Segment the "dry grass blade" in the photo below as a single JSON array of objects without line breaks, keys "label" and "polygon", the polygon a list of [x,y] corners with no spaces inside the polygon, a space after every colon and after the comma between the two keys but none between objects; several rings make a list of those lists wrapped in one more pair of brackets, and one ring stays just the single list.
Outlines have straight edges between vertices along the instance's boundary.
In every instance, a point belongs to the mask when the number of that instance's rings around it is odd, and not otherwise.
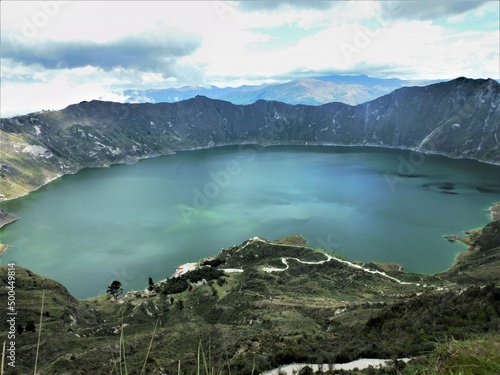
[{"label": "dry grass blade", "polygon": [[153,341],[156,331],[158,324],[158,320],[157,320],[150,342],[144,363],[141,371],[141,375],[144,374],[145,369],[147,361],[148,358],[151,350]]},{"label": "dry grass blade", "polygon": [[107,341],[108,345],[109,345],[112,358],[113,368],[110,373],[111,374],[113,373],[113,369],[117,375],[118,375],[117,361],[116,360],[113,351],[112,347],[108,340]]},{"label": "dry grass blade", "polygon": [[4,365],[5,353],[6,345],[6,341],[3,342],[2,357],[1,366],[0,370],[0,374],[3,375],[4,373]]},{"label": "dry grass blade", "polygon": [[[124,332],[123,315],[123,311],[122,314],[121,326],[120,343],[121,349],[120,353],[123,352],[123,359],[125,375],[128,375],[128,370],[126,358],[125,345]],[[120,361],[120,371],[122,370],[121,363]]]},{"label": "dry grass blade", "polygon": [[42,290],[42,299],[40,315],[39,328],[39,332],[37,346],[35,361],[34,371],[34,375],[38,374],[37,373],[37,364],[38,360],[40,343],[42,326],[43,315],[44,301],[44,294],[45,290]]},{"label": "dry grass blade", "polygon": [[197,357],[197,370],[196,374],[199,375],[200,375],[200,360],[201,344],[201,340],[200,340],[198,348]]}]

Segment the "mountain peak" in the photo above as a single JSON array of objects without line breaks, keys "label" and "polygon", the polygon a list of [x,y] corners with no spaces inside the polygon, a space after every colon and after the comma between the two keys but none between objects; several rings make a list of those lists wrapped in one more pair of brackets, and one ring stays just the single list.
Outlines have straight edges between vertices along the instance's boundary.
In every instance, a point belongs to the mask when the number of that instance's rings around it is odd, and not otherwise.
[{"label": "mountain peak", "polygon": [[232,102],[234,104],[250,104],[260,99],[281,101],[290,104],[320,105],[331,102],[343,102],[347,104],[354,105],[369,101],[386,94],[396,89],[404,86],[421,85],[437,81],[412,81],[393,78],[385,79],[370,77],[366,75],[329,75],[295,79],[289,82],[269,83],[256,86],[245,85],[238,87],[191,87],[144,90],[127,90],[123,93],[128,97],[127,102],[175,102],[192,98],[198,95],[203,95],[213,99],[218,99]]},{"label": "mountain peak", "polygon": [[[9,161],[3,164],[2,193],[8,199],[34,189],[63,174],[73,173],[81,168],[103,166],[183,150],[233,144],[319,145],[324,144],[394,147],[441,154],[458,158],[470,158],[492,163],[500,163],[499,130],[496,125],[500,123],[500,84],[492,80],[476,80],[460,77],[452,81],[421,87],[405,87],[366,103],[353,106],[337,102],[319,106],[291,105],[262,98],[252,104],[240,105],[199,95],[189,100],[172,103],[124,104],[95,100],[69,106],[63,110],[38,113],[1,120],[2,138],[2,150]],[[50,159],[16,151],[19,142],[43,148]]]}]

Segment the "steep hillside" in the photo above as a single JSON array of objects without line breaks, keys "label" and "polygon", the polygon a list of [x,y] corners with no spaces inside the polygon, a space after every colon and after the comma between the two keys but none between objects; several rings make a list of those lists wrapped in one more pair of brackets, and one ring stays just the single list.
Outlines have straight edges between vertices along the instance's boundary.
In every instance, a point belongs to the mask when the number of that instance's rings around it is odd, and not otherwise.
[{"label": "steep hillside", "polygon": [[[117,300],[108,295],[82,301],[75,300],[63,286],[15,266],[16,314],[16,369],[9,368],[7,374],[23,374],[33,372],[39,334],[41,329],[38,368],[41,374],[64,374],[68,373],[105,374],[116,373],[127,366],[129,373],[162,374],[177,374],[179,365],[182,373],[196,373],[197,366],[205,362],[222,374],[256,374],[288,363],[342,363],[361,358],[398,358],[425,355],[432,351],[436,343],[467,339],[474,335],[498,335],[500,331],[500,272],[489,272],[489,280],[455,280],[455,271],[473,266],[478,273],[484,267],[490,267],[488,258],[462,257],[452,273],[433,276],[404,273],[392,265],[354,263],[319,249],[309,248],[301,237],[295,236],[278,241],[269,241],[256,237],[199,262],[197,269],[182,269],[177,276],[155,283],[152,291],[131,292]],[[498,246],[500,238],[496,226],[487,227],[476,237],[470,251],[484,251],[492,241]],[[4,319],[1,324],[2,342],[9,329],[9,322]],[[2,283],[9,286],[7,267],[1,267]],[[18,326],[27,327],[31,322],[37,332],[19,331]],[[1,288],[1,300],[7,300],[7,289]],[[44,297],[41,327],[39,322],[43,293]],[[498,255],[499,246],[492,250]]]},{"label": "steep hillside", "polygon": [[500,164],[500,84],[493,80],[475,80],[459,78],[452,81],[421,87],[402,88],[370,102],[355,106],[332,102],[321,106],[289,105],[278,102],[260,100],[250,105],[235,105],[228,102],[200,97],[176,103],[142,104],[124,104],[95,101],[76,104],[59,111],[43,112],[0,120],[1,194],[10,199],[24,194],[63,174],[75,172],[84,167],[105,166],[114,163],[124,163],[182,150],[248,143],[263,145],[313,145],[361,145],[402,148]]},{"label": "steep hillside", "polygon": [[[486,283],[491,282],[499,284],[499,276],[498,271],[500,268],[500,221],[498,219],[490,223],[480,230],[470,232],[468,236],[460,239],[469,245],[469,251],[460,254],[458,262],[450,270],[443,274],[443,276],[458,283]],[[495,207],[500,207],[499,202]]]}]

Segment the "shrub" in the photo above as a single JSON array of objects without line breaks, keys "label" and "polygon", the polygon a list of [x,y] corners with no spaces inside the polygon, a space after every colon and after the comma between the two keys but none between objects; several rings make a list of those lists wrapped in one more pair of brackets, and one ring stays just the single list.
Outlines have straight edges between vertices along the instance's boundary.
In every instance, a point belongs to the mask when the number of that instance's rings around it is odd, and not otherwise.
[{"label": "shrub", "polygon": [[184,277],[188,280],[194,283],[198,282],[204,279],[208,281],[210,280],[217,279],[225,274],[224,273],[223,271],[208,267],[204,267],[206,268],[202,268],[191,271],[182,276],[183,277]]},{"label": "shrub", "polygon": [[163,294],[174,294],[181,293],[188,289],[189,285],[187,281],[184,278],[180,277],[176,277],[178,278],[174,278],[168,279],[168,280],[163,289]]},{"label": "shrub", "polygon": [[[186,274],[168,279],[162,290],[163,294],[174,294],[181,293],[188,289],[192,290],[192,286],[189,285],[188,281],[192,283],[196,283],[203,280],[209,281],[214,279],[221,280],[221,276],[225,275],[223,271],[212,268],[207,267],[194,270],[186,273]],[[222,282],[221,286],[224,282],[223,280]]]}]

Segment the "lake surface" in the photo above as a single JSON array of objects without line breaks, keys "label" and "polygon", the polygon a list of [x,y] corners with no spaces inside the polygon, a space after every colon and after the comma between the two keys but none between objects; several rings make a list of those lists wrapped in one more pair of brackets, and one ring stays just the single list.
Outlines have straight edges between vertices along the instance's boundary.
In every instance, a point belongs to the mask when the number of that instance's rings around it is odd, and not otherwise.
[{"label": "lake surface", "polygon": [[87,169],[55,181],[26,197],[3,203],[1,208],[23,218],[1,229],[0,243],[12,245],[2,258],[2,264],[14,262],[35,272],[63,283],[76,298],[85,298],[105,293],[107,285],[116,279],[121,281],[125,290],[145,288],[150,275],[155,281],[171,276],[176,266],[218,253],[222,249],[256,236],[274,240],[293,234],[302,234],[312,246],[340,252],[351,260],[398,262],[409,272],[435,273],[449,268],[459,252],[466,249],[461,245],[449,243],[442,237],[482,226],[489,222],[488,207],[500,198],[500,167],[467,160],[454,160],[443,157],[396,150],[353,147],[262,147],[248,145],[186,152],[142,161],[133,165],[119,165],[103,169]]}]

